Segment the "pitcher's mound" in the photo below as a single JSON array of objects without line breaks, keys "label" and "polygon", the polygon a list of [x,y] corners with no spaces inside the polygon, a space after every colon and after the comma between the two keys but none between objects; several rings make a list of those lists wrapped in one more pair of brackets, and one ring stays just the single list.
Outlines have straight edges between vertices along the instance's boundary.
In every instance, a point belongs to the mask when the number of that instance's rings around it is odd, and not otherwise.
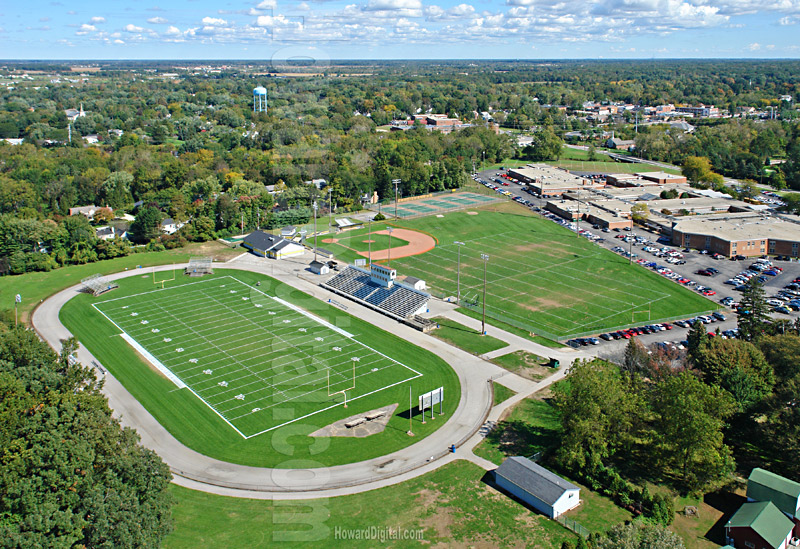
[{"label": "pitcher's mound", "polygon": [[[372,410],[345,418],[311,433],[310,436],[315,437],[356,437],[361,438],[376,434],[383,432],[398,405],[396,402],[395,404]],[[370,416],[376,416],[382,412],[384,414],[374,419],[366,419]],[[347,424],[353,424],[358,422],[358,425],[347,427]]]}]

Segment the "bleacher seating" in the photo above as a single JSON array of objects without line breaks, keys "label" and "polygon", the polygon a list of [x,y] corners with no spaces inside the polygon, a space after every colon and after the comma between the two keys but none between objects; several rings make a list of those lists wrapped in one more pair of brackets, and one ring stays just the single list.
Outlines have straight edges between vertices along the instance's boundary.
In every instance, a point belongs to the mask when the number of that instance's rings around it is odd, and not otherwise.
[{"label": "bleacher seating", "polygon": [[370,276],[368,272],[353,266],[349,266],[333,276],[323,285],[341,294],[354,299],[363,301],[378,309],[402,318],[408,318],[419,311],[428,301],[431,295],[396,283],[388,288],[376,284],[370,281]]}]

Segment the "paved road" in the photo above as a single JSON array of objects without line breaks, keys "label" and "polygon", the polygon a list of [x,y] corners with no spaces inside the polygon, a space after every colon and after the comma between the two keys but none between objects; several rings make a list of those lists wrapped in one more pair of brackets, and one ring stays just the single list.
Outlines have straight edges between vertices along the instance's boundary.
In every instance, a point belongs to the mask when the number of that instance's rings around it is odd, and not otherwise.
[{"label": "paved road", "polygon": [[[516,397],[491,412],[498,416],[507,407],[537,390],[541,385],[512,374],[480,358],[458,349],[352,302],[347,302],[349,312],[440,356],[455,370],[461,384],[461,399],[455,412],[436,433],[391,454],[362,462],[326,468],[308,469],[271,469],[231,464],[205,456],[183,445],[153,418],[149,413],[110,373],[106,372],[104,391],[115,414],[124,425],[134,428],[141,437],[143,445],[156,451],[172,469],[175,483],[195,489],[230,496],[271,499],[299,499],[325,497],[365,491],[397,483],[425,473],[455,459],[466,458],[486,466],[485,461],[471,454],[471,446],[491,404],[488,379],[494,377],[502,384],[517,392]],[[306,268],[311,254],[307,256],[278,262],[243,255],[229,262],[228,267],[265,273],[324,301],[338,297],[321,287]],[[60,349],[60,340],[71,335],[58,318],[60,308],[78,293],[76,286],[60,292],[44,301],[33,314],[32,324],[42,338],[55,349]],[[78,359],[85,364],[99,365],[99,361],[83,346],[78,352]],[[456,454],[445,453],[447,446],[463,439],[470,439]],[[134,270],[111,275],[111,280],[140,275],[142,271]],[[511,334],[492,333],[496,337],[504,337],[512,345],[525,345]],[[554,380],[564,376],[565,367],[555,373]],[[579,352],[568,352],[568,357],[585,356]],[[158,270],[173,269],[171,265]]]}]

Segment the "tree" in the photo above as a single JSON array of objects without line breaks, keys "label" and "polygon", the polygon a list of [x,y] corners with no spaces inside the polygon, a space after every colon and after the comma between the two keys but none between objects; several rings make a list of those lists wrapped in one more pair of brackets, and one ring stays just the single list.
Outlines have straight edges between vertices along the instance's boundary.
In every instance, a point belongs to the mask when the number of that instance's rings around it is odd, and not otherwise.
[{"label": "tree", "polygon": [[734,404],[729,396],[720,388],[704,384],[688,372],[681,372],[659,382],[652,394],[652,408],[655,414],[655,431],[661,436],[657,444],[664,458],[660,463],[671,468],[679,477],[684,488],[690,491],[699,491],[719,483],[734,469],[730,449],[724,444],[723,433],[727,419],[733,413]]},{"label": "tree", "polygon": [[611,456],[621,447],[627,444],[630,430],[635,420],[639,399],[627,390],[615,367],[603,361],[596,360],[591,362],[578,362],[571,367],[567,382],[556,385],[554,403],[560,417],[563,435],[556,455],[559,462],[569,470],[595,471],[603,464],[603,460]]},{"label": "tree", "polygon": [[638,202],[631,207],[631,215],[633,220],[638,223],[642,224],[646,222],[649,216],[649,209],[646,203],[642,202]]},{"label": "tree", "polygon": [[635,338],[631,338],[626,345],[622,370],[632,375],[636,374],[641,375],[646,375],[650,369],[650,360],[646,347]]},{"label": "tree", "polygon": [[525,147],[522,152],[523,158],[533,161],[556,160],[560,157],[562,150],[563,142],[550,127],[548,127],[537,132],[533,135],[531,144]]},{"label": "tree", "polygon": [[595,549],[685,549],[685,545],[681,537],[664,526],[640,521],[636,521],[631,523],[614,526],[609,532],[594,544]]},{"label": "tree", "polygon": [[764,334],[766,326],[769,322],[768,309],[765,298],[765,293],[762,285],[753,277],[746,284],[740,300],[740,305],[737,311],[738,318],[737,323],[741,338],[747,341],[756,341]]},{"label": "tree", "polygon": [[151,206],[147,206],[141,208],[135,217],[135,219],[130,228],[131,237],[133,241],[142,244],[146,243],[160,235],[160,223],[162,219],[162,213],[156,208]]},{"label": "tree", "polygon": [[709,337],[706,331],[704,323],[699,320],[695,320],[692,324],[687,336],[687,348],[689,357],[696,362],[699,358],[703,348],[704,348],[708,341]]},{"label": "tree", "polygon": [[782,335],[766,336],[762,337],[758,342],[759,347],[769,364],[773,367],[775,375],[778,380],[788,380],[800,375],[800,336],[792,333],[780,334]]},{"label": "tree", "polygon": [[74,340],[67,340],[59,356],[38,339],[34,332],[19,328],[0,335],[0,438],[3,442],[3,458],[0,462],[0,537],[7,547],[158,547],[170,529],[170,497],[167,491],[171,475],[168,468],[155,453],[140,446],[137,434],[114,419],[92,371],[66,358],[78,348]]},{"label": "tree", "polygon": [[715,337],[708,340],[698,352],[695,363],[707,382],[719,386],[730,394],[740,411],[745,411],[762,400],[771,393],[774,382],[773,370],[759,349],[747,341]]},{"label": "tree", "polygon": [[688,156],[684,161],[681,169],[682,173],[690,183],[697,183],[703,181],[705,181],[708,175],[712,170],[710,161],[707,157]]}]

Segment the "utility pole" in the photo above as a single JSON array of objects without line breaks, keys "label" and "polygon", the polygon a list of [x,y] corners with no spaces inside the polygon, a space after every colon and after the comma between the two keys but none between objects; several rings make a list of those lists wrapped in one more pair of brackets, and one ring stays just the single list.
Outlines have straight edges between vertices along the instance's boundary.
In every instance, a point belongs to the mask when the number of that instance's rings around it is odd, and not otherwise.
[{"label": "utility pole", "polygon": [[330,185],[328,186],[329,192],[329,233],[331,232],[332,228],[332,189]]},{"label": "utility pole", "polygon": [[313,203],[314,223],[314,261],[317,262],[317,222],[316,224],[317,218],[317,204],[316,199]]},{"label": "utility pole", "polygon": [[487,270],[487,264],[489,259],[489,255],[485,254],[481,254],[481,257],[484,261],[484,277],[483,300],[483,305],[482,328],[482,335],[486,334],[485,324],[486,310],[486,290],[487,280],[486,276]]},{"label": "utility pole", "polygon": [[458,256],[457,265],[457,300],[456,304],[458,305],[460,302],[460,247],[465,245],[464,243],[459,241],[455,241],[454,244],[457,245]]},{"label": "utility pole", "polygon": [[393,227],[389,227],[388,226],[387,231],[389,235],[389,239],[388,258],[388,266],[390,269],[391,255],[391,246],[392,248],[391,241],[391,236],[393,231]]},{"label": "utility pole", "polygon": [[371,244],[372,240],[371,233],[371,225],[372,217],[369,217],[368,220],[368,262],[371,267]]},{"label": "utility pole", "polygon": [[241,229],[242,235],[244,232],[244,214],[242,214],[241,217]]},{"label": "utility pole", "polygon": [[401,179],[393,179],[391,184],[394,184],[395,188],[395,211],[394,215],[395,219],[398,219],[397,215],[398,193],[398,186],[401,182]]},{"label": "utility pole", "polygon": [[629,264],[632,264],[632,245],[634,238],[634,236],[632,232],[629,236]]},{"label": "utility pole", "polygon": [[482,151],[482,171],[486,170],[485,169],[485,151]]},{"label": "utility pole", "polygon": [[18,311],[17,313],[18,304],[21,303],[21,294],[16,294],[15,299],[15,328],[18,324]]}]

